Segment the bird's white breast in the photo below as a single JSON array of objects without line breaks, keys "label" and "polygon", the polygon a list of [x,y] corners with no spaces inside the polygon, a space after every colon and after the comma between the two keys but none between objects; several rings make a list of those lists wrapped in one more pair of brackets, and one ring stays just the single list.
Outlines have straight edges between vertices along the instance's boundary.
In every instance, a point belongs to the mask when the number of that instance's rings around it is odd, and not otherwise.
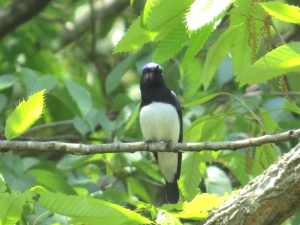
[{"label": "bird's white breast", "polygon": [[144,107],[143,106],[140,112],[140,123],[142,132],[146,140],[159,141],[167,141],[178,142],[180,129],[180,124],[178,115],[176,109],[172,105],[165,103],[158,102],[154,102]]},{"label": "bird's white breast", "polygon": [[[178,142],[180,130],[180,123],[178,115],[176,110],[171,104],[156,102],[154,102],[144,107],[143,106],[140,112],[140,122],[142,133],[146,140],[157,141],[167,141]],[[158,161],[160,169],[163,174],[165,178],[168,182],[173,182],[175,176],[173,176],[177,173],[178,157],[178,153],[171,153],[163,152],[158,154]]]}]

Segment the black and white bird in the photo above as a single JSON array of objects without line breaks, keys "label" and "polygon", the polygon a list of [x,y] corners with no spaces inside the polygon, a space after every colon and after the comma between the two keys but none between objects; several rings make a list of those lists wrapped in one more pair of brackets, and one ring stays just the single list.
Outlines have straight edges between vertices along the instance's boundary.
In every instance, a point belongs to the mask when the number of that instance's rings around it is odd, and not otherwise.
[{"label": "black and white bird", "polygon": [[[182,113],[180,103],[175,93],[166,86],[162,74],[163,68],[156,63],[150,62],[143,67],[142,76],[140,83],[141,96],[140,115],[139,119],[142,132],[146,141],[151,141],[155,142],[160,141],[166,141],[175,143],[178,142],[182,142],[183,138],[182,117]],[[178,202],[179,198],[179,191],[177,182],[180,176],[182,153],[160,152],[162,153],[153,153],[158,163],[160,169],[165,178],[166,184],[167,199],[169,203],[174,204]]]}]

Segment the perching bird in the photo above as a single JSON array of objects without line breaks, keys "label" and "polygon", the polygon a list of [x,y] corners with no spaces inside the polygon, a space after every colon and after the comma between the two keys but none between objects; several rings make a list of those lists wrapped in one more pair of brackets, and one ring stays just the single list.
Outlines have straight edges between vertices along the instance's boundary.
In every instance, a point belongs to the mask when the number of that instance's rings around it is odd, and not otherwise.
[{"label": "perching bird", "polygon": [[[175,93],[166,86],[162,74],[163,68],[156,63],[150,62],[143,67],[142,76],[140,83],[141,94],[140,117],[140,124],[143,135],[146,140],[155,142],[160,141],[166,141],[175,143],[183,141],[182,114],[180,103]],[[174,204],[178,202],[179,198],[179,191],[177,181],[180,176],[182,153],[160,152],[162,153],[153,153],[157,161],[158,161],[159,167],[166,181],[166,185],[167,199],[169,203]]]}]

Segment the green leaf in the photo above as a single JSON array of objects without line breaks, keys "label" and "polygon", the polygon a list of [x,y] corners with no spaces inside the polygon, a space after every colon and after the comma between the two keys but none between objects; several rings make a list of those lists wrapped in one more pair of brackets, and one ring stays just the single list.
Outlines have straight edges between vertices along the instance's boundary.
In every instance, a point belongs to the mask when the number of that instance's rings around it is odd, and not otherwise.
[{"label": "green leaf", "polygon": [[159,63],[161,63],[167,60],[173,56],[179,51],[182,49],[182,48],[189,40],[190,39],[186,29],[186,24],[184,23],[180,23],[171,31],[168,34],[159,44],[154,53],[153,57],[153,61]]},{"label": "green leaf", "polygon": [[[252,48],[248,43],[249,39],[249,32],[248,34],[249,29],[252,29],[252,32],[255,32],[255,37],[258,41],[261,37],[261,30],[263,23],[261,22],[263,13],[262,12],[262,8],[256,5],[252,13],[252,9],[250,6],[253,1],[251,0],[236,0],[235,3],[237,7],[234,7],[230,12],[230,26],[242,24],[235,32],[235,36],[236,36],[233,48],[231,50],[232,60],[234,72],[234,75],[238,78],[248,69],[251,64]],[[250,22],[249,14],[253,15],[254,19]],[[255,26],[254,31],[253,28],[249,28],[250,23]]]},{"label": "green leaf", "polygon": [[221,155],[219,158],[222,162],[223,161],[225,166],[229,168],[229,169],[241,183],[243,186],[247,184],[249,181],[250,180],[248,175],[245,171],[246,160],[245,159],[245,155],[239,152],[233,151],[226,151],[226,153]]},{"label": "green leaf", "polygon": [[11,86],[14,83],[19,79],[15,77],[14,76],[9,74],[4,74],[6,75],[1,75],[0,78],[0,90],[4,89]]},{"label": "green leaf", "polygon": [[141,20],[139,16],[136,20],[135,20],[122,38],[118,43],[114,51],[114,55],[116,53],[136,50],[137,49],[141,47],[146,43],[147,43],[151,41],[156,41],[156,42],[164,38],[173,28],[175,26],[179,23],[183,21],[181,14],[180,16],[176,17],[167,23],[159,27],[155,30],[153,31],[149,31],[144,29],[140,26]]},{"label": "green leaf", "polygon": [[227,191],[227,193],[231,193],[232,189],[231,183],[228,176],[227,175],[224,171],[219,168],[215,166],[208,166],[207,169],[207,176],[208,176],[205,180],[205,184],[207,192],[211,194],[214,193],[218,195],[219,197],[224,195]]},{"label": "green leaf", "polygon": [[149,16],[151,12],[151,8],[153,5],[155,1],[156,0],[147,0],[143,10],[141,13],[141,21],[140,26],[145,29],[147,29],[147,24]]},{"label": "green leaf", "polygon": [[201,163],[201,157],[199,153],[198,152],[195,152],[191,153],[186,153],[184,154],[184,158],[182,162],[181,172],[180,179],[178,182],[178,185],[181,191],[181,194],[186,198],[184,199],[190,200],[194,198],[200,191],[198,187],[202,176],[199,168],[202,167],[206,168],[205,163],[202,162],[202,166]]},{"label": "green leaf", "polygon": [[29,96],[28,101],[23,100],[17,107],[7,120],[5,128],[5,135],[8,140],[10,140],[20,135],[26,131],[40,116],[42,114],[42,110],[44,105],[44,93],[45,89],[33,95]]},{"label": "green leaf", "polygon": [[149,224],[152,222],[146,218],[145,218],[134,212],[117,205],[103,201],[103,200],[80,196],[70,196],[59,193],[51,193],[47,194],[41,195],[37,204],[53,212],[71,217],[74,223],[78,222],[82,222],[91,225],[112,225],[112,224],[116,225],[125,223],[134,225],[137,224]]},{"label": "green leaf", "polygon": [[284,105],[284,109],[286,109],[299,115],[300,115],[300,108],[293,102],[288,101],[290,100],[286,100]]},{"label": "green leaf", "polygon": [[126,182],[128,186],[128,190],[131,195],[135,195],[139,197],[145,201],[147,203],[151,203],[151,201],[150,197],[145,188],[136,178],[132,177],[127,177],[126,180]]},{"label": "green leaf", "polygon": [[143,159],[137,160],[139,161],[134,161],[132,162],[132,166],[134,166],[138,168],[141,171],[148,175],[148,176],[161,183],[163,183],[162,179],[158,173],[151,165],[147,160],[142,158]]},{"label": "green leaf", "polygon": [[147,26],[149,30],[153,31],[163,26],[169,22],[173,19],[179,17],[177,16],[183,17],[186,12],[188,8],[195,0],[176,1],[172,0],[164,0],[159,4],[152,8],[152,12],[149,17]]},{"label": "green leaf", "polygon": [[128,131],[136,120],[138,119],[139,115],[140,104],[138,104],[131,115],[131,116],[125,127],[125,131]]},{"label": "green leaf", "polygon": [[191,6],[189,11],[186,17],[187,23],[188,26],[190,30],[196,30],[208,23],[209,23],[215,19],[220,13],[228,7],[231,2],[231,0],[195,0],[195,1]]},{"label": "green leaf", "polygon": [[26,203],[26,200],[31,200],[32,196],[32,192],[28,190],[22,193],[13,192],[9,193],[4,193],[0,194],[0,224],[5,225],[14,225],[20,220],[22,209],[23,211],[23,207]]},{"label": "green leaf", "polygon": [[90,129],[86,122],[80,118],[80,117],[76,115],[74,119],[74,126],[79,133],[84,137],[87,133],[88,131],[89,133]]},{"label": "green leaf", "polygon": [[194,101],[190,103],[184,104],[183,107],[189,107],[202,104],[207,102],[216,97],[223,94],[224,93],[214,93],[216,94],[212,94],[202,98]]},{"label": "green leaf", "polygon": [[85,117],[92,106],[92,102],[91,97],[87,90],[82,86],[72,81],[67,79],[63,79],[70,94],[73,98],[77,105],[81,113],[82,118],[86,118]]},{"label": "green leaf", "polygon": [[203,74],[204,89],[207,89],[219,65],[234,43],[236,36],[235,30],[241,25],[236,25],[238,26],[232,26],[228,29],[222,34],[219,37],[216,42],[212,46],[209,51],[207,55],[206,60],[204,65]]},{"label": "green leaf", "polygon": [[110,71],[110,72],[107,76],[105,83],[106,93],[109,94],[119,85],[120,81],[123,76],[127,71],[133,64],[136,60],[141,54],[141,52],[130,56],[129,56],[118,65]]},{"label": "green leaf", "polygon": [[270,52],[261,58],[252,65],[243,75],[239,77],[240,81],[240,87],[246,84],[250,84],[250,85],[264,82],[280,75],[284,74],[288,72],[298,71],[300,68],[300,42],[294,42],[281,46]]},{"label": "green leaf", "polygon": [[6,95],[2,94],[0,94],[0,114],[1,112],[4,108],[7,102],[7,98]]},{"label": "green leaf", "polygon": [[29,96],[32,94],[45,89],[46,91],[45,90],[46,93],[53,89],[53,88],[57,83],[58,82],[57,78],[53,75],[43,75],[42,77],[38,77],[38,76],[35,71],[32,70],[27,68],[22,68],[22,78],[25,84],[27,92],[27,96]]},{"label": "green leaf", "polygon": [[193,33],[191,35],[191,41],[187,49],[183,58],[182,64],[182,68],[185,69],[186,69],[188,65],[192,60],[194,56],[198,53],[208,38],[212,31],[214,26],[214,23],[209,23],[204,25],[199,29],[198,29]]},{"label": "green leaf", "polygon": [[32,169],[34,170],[30,170],[26,173],[34,175],[36,177],[36,181],[40,184],[48,189],[48,190],[60,192],[67,194],[75,195],[76,193],[72,187],[60,176],[49,171],[41,169]]},{"label": "green leaf", "polygon": [[270,134],[274,132],[279,126],[278,125],[272,118],[267,111],[259,107],[258,108],[259,112],[260,112],[263,123],[265,127],[269,133]]},{"label": "green leaf", "polygon": [[276,151],[268,144],[266,144],[259,147],[256,147],[255,151],[255,155],[252,168],[251,175],[254,177],[258,176],[272,164],[276,161],[277,161],[277,156]]},{"label": "green leaf", "polygon": [[183,87],[183,95],[184,99],[191,99],[196,94],[203,82],[202,79],[202,75],[203,67],[201,61],[198,59],[193,59],[184,72],[182,70],[181,75],[180,83]]},{"label": "green leaf", "polygon": [[271,15],[283,21],[289,22],[292,23],[300,24],[300,8],[298,7],[282,3],[282,2],[275,1],[273,2],[268,2],[260,3],[261,6]]}]

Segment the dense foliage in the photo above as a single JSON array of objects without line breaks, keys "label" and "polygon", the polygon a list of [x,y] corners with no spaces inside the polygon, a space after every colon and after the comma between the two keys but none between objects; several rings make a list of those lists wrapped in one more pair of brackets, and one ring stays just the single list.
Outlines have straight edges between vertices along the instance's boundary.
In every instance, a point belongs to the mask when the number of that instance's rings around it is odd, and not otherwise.
[{"label": "dense foliage", "polygon": [[[299,128],[300,54],[300,10],[295,1],[227,0],[165,0],[129,1],[118,0],[114,1],[52,0],[44,10],[30,20],[4,36],[0,41],[0,139],[5,140],[40,141],[59,141],[90,144],[101,144],[115,141],[132,142],[143,140],[138,120],[140,95],[139,82],[142,66],[151,61],[163,65],[165,82],[178,96],[183,107],[184,142],[231,141]],[[292,142],[266,145],[234,151],[206,151],[184,153],[180,182],[181,201],[175,205],[167,205],[164,190],[164,180],[151,153],[147,152],[127,153],[112,153],[82,156],[49,153],[45,154],[5,152],[0,157],[0,224],[147,224],[154,221],[158,224],[194,224],[206,216],[252,179],[260,174],[296,143]],[[297,213],[284,224],[300,224],[300,219]],[[10,1],[0,1],[0,7],[4,12]]]}]

